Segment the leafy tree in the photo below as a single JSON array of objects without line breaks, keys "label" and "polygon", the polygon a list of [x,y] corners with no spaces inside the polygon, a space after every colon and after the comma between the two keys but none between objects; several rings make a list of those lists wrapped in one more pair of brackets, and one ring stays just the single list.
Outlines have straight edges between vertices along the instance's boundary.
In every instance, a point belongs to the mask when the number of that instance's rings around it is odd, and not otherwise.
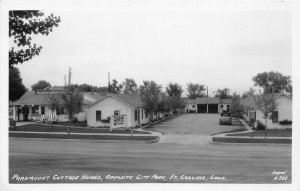
[{"label": "leafy tree", "polygon": [[182,98],[178,97],[179,96],[171,95],[173,96],[169,97],[169,101],[170,109],[176,111],[178,110],[176,109],[184,108],[185,106],[185,104]]},{"label": "leafy tree", "polygon": [[9,100],[11,101],[15,101],[19,99],[27,90],[23,84],[22,82],[22,78],[20,77],[20,73],[18,68],[14,67],[9,67]]},{"label": "leafy tree", "polygon": [[113,78],[112,83],[113,84],[109,85],[109,92],[114,94],[118,94],[121,93],[123,86],[122,84],[118,84],[118,82],[115,78],[114,80]]},{"label": "leafy tree", "polygon": [[263,88],[266,92],[267,93],[272,93],[273,90],[274,92],[275,93],[280,93],[284,91],[289,92],[287,93],[292,93],[292,89],[291,78],[290,76],[285,76],[278,72],[270,71],[272,72],[267,72],[259,73],[251,79],[253,80],[255,84],[253,85]]},{"label": "leafy tree", "polygon": [[9,12],[9,36],[13,41],[15,45],[10,48],[9,53],[9,66],[17,65],[18,63],[22,63],[32,59],[35,55],[39,55],[39,54],[43,46],[39,46],[32,42],[32,36],[40,34],[43,35],[47,35],[53,31],[53,27],[58,27],[58,23],[61,21],[59,17],[53,15],[45,16],[42,11],[34,10],[14,10]]},{"label": "leafy tree", "polygon": [[267,131],[267,119],[272,117],[272,115],[271,115],[277,108],[278,104],[275,100],[274,97],[274,93],[267,93],[265,90],[263,94],[261,91],[260,91],[258,96],[253,96],[255,101],[255,104],[257,108],[257,110],[261,111],[265,120],[265,132],[264,130],[265,137],[265,141],[266,143]]},{"label": "leafy tree", "polygon": [[151,81],[143,81],[143,85],[141,85],[139,89],[143,103],[143,107],[146,112],[149,113],[156,111],[157,111],[158,107],[159,97],[160,92],[161,94],[161,86],[156,83],[157,82]]},{"label": "leafy tree", "polygon": [[70,126],[71,120],[72,120],[74,115],[82,111],[83,103],[83,96],[76,88],[76,86],[72,86],[71,83],[71,68],[69,68],[69,72],[68,83],[65,87],[65,88],[61,96],[62,100],[62,105],[66,110],[68,114],[69,118],[68,131],[69,136],[70,134]]},{"label": "leafy tree", "polygon": [[85,92],[92,92],[94,88],[94,86],[87,84],[83,83],[85,84],[77,85],[76,83],[78,90]]},{"label": "leafy tree", "polygon": [[181,97],[181,95],[183,92],[182,86],[177,83],[169,83],[167,87],[166,86],[166,91],[171,98],[174,94],[175,97]]},{"label": "leafy tree", "polygon": [[72,86],[79,91],[84,92],[108,92],[108,87],[103,87],[93,86],[85,83],[83,84],[72,84]]},{"label": "leafy tree", "polygon": [[166,96],[166,94],[161,93],[158,100],[157,108],[156,110],[160,112],[170,112],[171,108],[170,107],[169,100],[170,98]]},{"label": "leafy tree", "polygon": [[[48,102],[49,104],[49,110],[50,108],[53,116],[54,109],[55,111],[56,109],[56,113],[60,108],[61,104],[60,98],[60,95],[54,94],[52,94],[49,98]],[[53,128],[53,124],[52,122],[52,126]]]},{"label": "leafy tree", "polygon": [[244,109],[242,105],[240,105],[241,96],[235,92],[234,94],[233,92],[232,99],[232,104],[231,108],[230,113],[234,115],[238,115],[238,117],[241,117],[244,113],[245,110]]},{"label": "leafy tree", "polygon": [[53,115],[54,110],[58,111],[60,108],[61,104],[60,100],[60,96],[56,94],[52,94],[49,98],[48,102],[49,104],[49,110],[50,108]]},{"label": "leafy tree", "polygon": [[197,83],[193,84],[194,83],[188,83],[187,86],[188,98],[193,99],[200,97],[204,97],[206,95],[205,92],[206,88],[205,90],[205,86]]},{"label": "leafy tree", "polygon": [[124,88],[123,93],[126,94],[137,94],[138,92],[138,87],[135,81],[133,80],[135,79],[126,78],[124,82],[123,83]]},{"label": "leafy tree", "polygon": [[249,96],[253,96],[255,93],[255,88],[254,90],[251,86],[249,89],[249,90],[243,93],[242,98],[245,98]]},{"label": "leafy tree", "polygon": [[34,91],[41,89],[44,89],[48,87],[51,87],[51,84],[48,82],[44,80],[41,80],[39,81],[35,84],[31,86],[33,92]]},{"label": "leafy tree", "polygon": [[232,98],[232,96],[230,94],[230,89],[226,88],[222,89],[217,89],[219,90],[215,91],[215,94],[216,92],[215,97],[220,97],[220,99],[225,99]]}]

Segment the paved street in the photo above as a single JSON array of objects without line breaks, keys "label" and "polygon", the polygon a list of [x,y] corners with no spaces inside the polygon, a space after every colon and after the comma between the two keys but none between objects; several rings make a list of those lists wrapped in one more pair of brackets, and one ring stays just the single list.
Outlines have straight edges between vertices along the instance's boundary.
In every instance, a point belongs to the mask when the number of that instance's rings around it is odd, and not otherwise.
[{"label": "paved street", "polygon": [[[219,126],[218,121],[219,115],[211,114],[193,114],[189,115],[183,115],[156,125],[151,129],[165,133],[158,143],[148,144],[137,142],[115,142],[80,140],[34,139],[10,138],[9,146],[10,154],[10,182],[23,183],[19,177],[34,176],[43,177],[47,176],[51,177],[43,182],[80,182],[84,183],[91,182],[181,182],[214,183],[291,183],[291,145],[281,145],[211,144],[209,135],[242,127],[232,126]],[[69,180],[66,176],[78,176],[79,179]],[[79,178],[84,176],[98,178],[98,179]],[[42,183],[38,181],[25,181],[25,183],[35,182]],[[273,173],[285,173],[280,176]],[[63,175],[65,178],[56,178]]]},{"label": "paved street", "polygon": [[210,144],[211,134],[220,133],[220,132],[229,131],[237,129],[242,129],[245,127],[241,126],[219,125],[220,114],[184,114],[179,116],[163,122],[157,124],[152,126],[154,127],[150,129],[164,133],[164,135],[159,142],[163,143],[167,143],[188,144]]},{"label": "paved street", "polygon": [[[98,141],[76,140],[47,140],[14,138],[10,138],[9,148],[10,152],[10,178],[14,176],[71,176],[81,176],[85,175],[92,176],[100,175],[102,180],[80,180],[75,182],[186,182],[194,182],[203,183],[207,182],[228,183],[287,183],[291,181],[291,146],[287,145],[234,145],[196,144],[188,145],[165,143],[146,144],[142,143],[111,143]],[[117,179],[109,181],[107,175],[116,176],[128,176],[147,175],[151,176],[156,175],[166,176],[165,179],[161,179],[131,180]],[[286,171],[287,181],[275,181],[273,171]],[[201,177],[206,179],[191,180],[187,180],[184,175]],[[211,174],[220,177],[225,177],[225,180],[210,180]],[[183,178],[178,180],[170,179],[171,174],[175,174]],[[47,182],[74,182],[66,180],[50,180]],[[18,182],[18,181],[10,179],[11,182]]]}]

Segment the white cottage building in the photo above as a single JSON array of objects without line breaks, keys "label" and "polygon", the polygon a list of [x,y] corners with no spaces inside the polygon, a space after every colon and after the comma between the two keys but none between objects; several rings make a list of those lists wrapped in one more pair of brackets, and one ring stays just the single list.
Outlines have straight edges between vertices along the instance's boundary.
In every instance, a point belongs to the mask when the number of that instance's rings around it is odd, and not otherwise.
[{"label": "white cottage building", "polygon": [[[292,128],[292,124],[280,124],[282,121],[287,120],[292,121],[292,97],[284,93],[277,93],[273,95],[275,100],[278,103],[277,110],[272,113],[272,117],[271,119],[267,119],[267,128],[270,129],[281,129]],[[263,117],[263,113],[257,109],[254,98],[253,96],[250,96],[246,98],[241,100],[240,103],[244,108],[245,112],[244,113],[244,119],[252,126],[256,127],[258,121],[262,122],[262,124],[265,124],[265,120]]]},{"label": "white cottage building", "polygon": [[[49,102],[49,98],[54,94],[60,94],[63,89],[62,87],[52,87],[41,90],[36,91],[28,91],[18,100],[14,102],[10,103],[9,109],[10,111],[10,118],[16,121],[33,120],[38,120],[42,114],[46,117],[53,114],[57,116],[58,122],[65,122],[69,120],[65,108],[61,107],[58,111],[54,110],[53,113],[49,107],[50,106]],[[87,121],[86,108],[87,106],[100,99],[104,97],[95,92],[83,92],[83,111],[76,115],[78,121]]]},{"label": "white cottage building", "polygon": [[140,126],[149,122],[149,116],[142,107],[142,103],[141,96],[136,94],[132,95],[120,94],[109,94],[101,99],[95,102],[87,107],[87,122],[88,126],[93,127],[106,127],[110,126],[110,118],[114,115],[126,115],[126,125],[123,127],[135,127]]}]

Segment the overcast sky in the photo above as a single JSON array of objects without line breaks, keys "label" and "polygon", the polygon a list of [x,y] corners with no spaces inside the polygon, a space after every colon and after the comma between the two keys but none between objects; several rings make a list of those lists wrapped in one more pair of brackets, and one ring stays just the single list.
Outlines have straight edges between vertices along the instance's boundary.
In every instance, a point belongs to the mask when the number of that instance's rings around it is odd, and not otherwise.
[{"label": "overcast sky", "polygon": [[49,36],[35,38],[36,43],[43,46],[42,53],[28,62],[18,66],[24,84],[28,89],[39,80],[49,81],[53,85],[64,85],[64,75],[68,73],[68,68],[72,66],[72,82],[80,84],[85,83],[98,86],[107,86],[107,73],[110,72],[112,79],[116,78],[119,82],[127,78],[134,78],[139,85],[145,80],[153,80],[165,87],[170,82],[176,82],[183,85],[185,90],[187,82],[206,84],[209,88],[209,93],[226,87],[239,93],[246,91],[253,83],[251,79],[258,73],[266,71],[278,71],[286,75],[292,75],[291,47],[292,43],[291,34],[291,15],[285,11],[191,11],[179,10],[175,11],[145,10],[125,10],[79,11],[52,11],[55,15],[60,16],[62,21]]}]

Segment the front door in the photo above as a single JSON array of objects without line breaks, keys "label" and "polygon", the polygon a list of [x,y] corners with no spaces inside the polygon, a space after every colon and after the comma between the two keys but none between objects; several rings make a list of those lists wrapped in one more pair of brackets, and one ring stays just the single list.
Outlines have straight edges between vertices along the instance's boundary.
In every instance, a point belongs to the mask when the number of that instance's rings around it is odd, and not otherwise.
[{"label": "front door", "polygon": [[138,125],[140,125],[140,111],[139,109],[137,113],[138,115],[137,114],[138,119]]}]

